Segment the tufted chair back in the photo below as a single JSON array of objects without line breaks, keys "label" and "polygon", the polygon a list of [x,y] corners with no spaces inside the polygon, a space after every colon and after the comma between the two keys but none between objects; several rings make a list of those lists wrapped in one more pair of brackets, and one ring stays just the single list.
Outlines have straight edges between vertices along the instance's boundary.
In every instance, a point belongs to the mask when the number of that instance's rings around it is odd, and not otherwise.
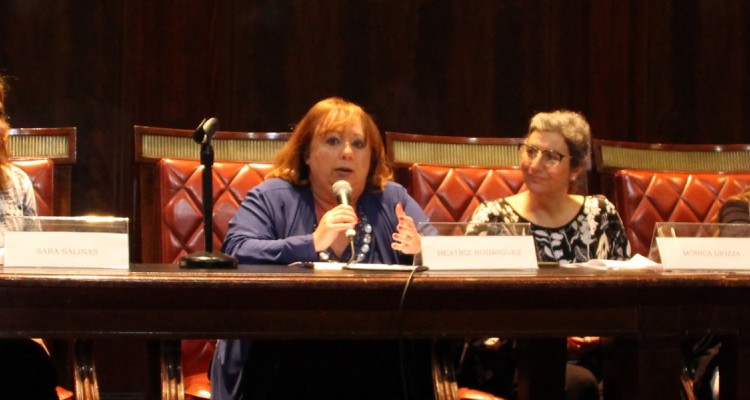
[{"label": "tufted chair back", "polygon": [[523,143],[524,138],[480,138],[421,135],[393,132],[386,132],[386,147],[389,160],[394,168],[396,180],[404,185],[425,211],[428,217],[434,222],[461,222],[469,220],[477,206],[483,201],[511,195],[525,189],[519,161],[518,144]]},{"label": "tufted chair back", "polygon": [[411,194],[422,207],[432,222],[461,222],[469,220],[477,206],[482,202],[514,194],[525,188],[521,171],[517,169],[500,169],[480,167],[453,167],[441,165],[431,165],[415,164],[408,170],[411,174]]},{"label": "tufted chair back", "polygon": [[[165,158],[158,162],[159,180],[159,207],[162,211],[159,230],[161,231],[161,262],[176,263],[183,256],[203,249],[205,243],[203,232],[202,173],[203,168],[199,161]],[[219,249],[226,234],[229,222],[236,212],[248,190],[262,182],[271,168],[271,163],[251,163],[215,162],[212,168],[214,179],[213,187],[214,193],[213,237],[214,249]]]},{"label": "tufted chair back", "polygon": [[[142,262],[175,263],[181,256],[203,249],[202,168],[199,159],[200,145],[192,140],[192,130],[135,126],[136,160],[138,167],[138,191],[136,213],[133,217],[139,251],[133,258]],[[215,134],[212,140],[216,160],[213,166],[214,213],[213,218],[214,248],[219,249],[227,229],[228,223],[248,190],[262,181],[269,169],[272,158],[288,137],[288,133],[231,132],[221,131]]]},{"label": "tufted chair back", "polygon": [[650,248],[655,223],[660,221],[683,222],[716,222],[717,215],[725,200],[750,185],[750,145],[674,145],[594,140],[593,146],[596,168],[601,180],[600,184],[605,194],[614,200],[627,231],[633,253],[639,253],[647,257]]}]

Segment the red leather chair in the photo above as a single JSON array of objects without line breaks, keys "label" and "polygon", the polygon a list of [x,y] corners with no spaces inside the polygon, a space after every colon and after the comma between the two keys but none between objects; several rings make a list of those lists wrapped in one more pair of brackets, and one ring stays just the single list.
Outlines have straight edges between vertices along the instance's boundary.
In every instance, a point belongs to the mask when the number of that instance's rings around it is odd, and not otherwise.
[{"label": "red leather chair", "polygon": [[[198,161],[165,158],[158,162],[159,178],[159,207],[162,211],[159,229],[161,233],[161,263],[177,263],[181,257],[203,249],[205,242],[203,231],[202,184],[202,167]],[[228,225],[248,190],[263,181],[264,177],[271,170],[271,165],[266,163],[254,163],[250,164],[227,162],[216,162],[212,168],[215,177],[214,188],[215,193],[213,223],[213,245],[215,250],[219,249],[228,229]],[[207,371],[215,349],[215,340],[181,340],[181,362],[184,392],[188,398],[210,399],[210,386]]]},{"label": "red leather chair", "polygon": [[[11,162],[25,172],[31,180],[35,194],[38,216],[70,216],[71,182],[72,165],[76,162],[76,128],[65,127],[63,128],[19,128],[11,129],[9,139],[9,149],[12,155]],[[75,345],[77,354],[82,354],[74,360],[73,383],[76,387],[76,393],[80,399],[90,399],[99,398],[96,383],[95,367],[91,356],[91,341],[76,341]],[[48,343],[41,339],[34,339],[49,353],[49,348],[53,348],[53,359],[58,353],[66,354],[66,344],[54,340]],[[59,399],[72,399],[75,393],[59,385],[57,391]],[[67,381],[67,368],[61,368],[61,364],[57,362],[61,381]]]},{"label": "red leather chair", "polygon": [[[627,231],[633,253],[649,256],[655,223],[660,221],[683,222],[717,222],[717,214],[727,198],[741,191],[750,184],[750,144],[660,144],[598,140],[594,139],[593,144],[596,171],[602,191],[614,200]],[[682,393],[684,399],[695,399],[691,379],[681,375]]]},{"label": "red leather chair", "polygon": [[647,256],[651,245],[655,223],[660,221],[683,222],[716,222],[717,213],[727,198],[741,191],[750,184],[750,145],[709,145],[657,144],[593,140],[596,170],[598,174],[602,191],[614,200],[627,231],[632,251]]},{"label": "red leather chair", "polygon": [[[198,159],[200,146],[192,140],[192,130],[135,126],[136,158],[139,168],[138,173],[139,201],[135,227],[140,230],[136,236],[140,243],[140,258],[142,262],[177,263],[182,256],[204,249],[202,194],[202,167]],[[212,168],[214,178],[213,245],[215,250],[219,249],[228,228],[228,224],[249,189],[261,182],[270,170],[272,158],[288,137],[288,133],[220,132],[212,138],[216,161]],[[210,384],[207,373],[215,346],[215,339],[168,341],[162,343],[162,398],[210,398]]]},{"label": "red leather chair", "polygon": [[[132,258],[144,262],[174,262],[183,255],[198,250],[203,250],[202,225],[198,221],[202,221],[202,195],[199,156],[200,146],[192,140],[192,130],[134,126],[137,173],[137,195],[133,227],[135,231],[135,253]],[[253,173],[252,169],[269,163],[288,137],[288,133],[231,132],[219,131],[212,139],[216,161],[213,167],[214,181],[214,244],[217,249],[226,231],[226,224],[249,187],[258,183],[264,172]],[[180,225],[190,225],[177,227],[164,213],[164,207],[169,207],[168,211],[172,217],[180,217]],[[174,160],[160,165],[160,162],[167,159]],[[242,182],[248,179],[253,182],[249,185]],[[192,161],[186,164],[176,160]]]},{"label": "red leather chair", "polygon": [[[181,257],[203,249],[205,242],[203,232],[202,167],[198,161],[166,158],[158,162],[159,178],[159,207],[162,211],[158,229],[161,234],[161,254],[159,262],[170,263],[177,263]],[[240,204],[249,190],[264,180],[264,176],[271,171],[271,163],[254,163],[216,162],[211,169],[215,177],[213,187],[214,191],[213,244],[215,250],[219,250],[227,231],[229,222],[236,212]]]}]

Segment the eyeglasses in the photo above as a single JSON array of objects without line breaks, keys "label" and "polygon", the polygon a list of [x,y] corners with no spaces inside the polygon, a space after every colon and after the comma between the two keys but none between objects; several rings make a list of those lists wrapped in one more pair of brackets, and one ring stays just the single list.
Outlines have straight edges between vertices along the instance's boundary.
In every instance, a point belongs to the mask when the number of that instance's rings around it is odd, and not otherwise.
[{"label": "eyeglasses", "polygon": [[541,153],[541,161],[546,168],[552,168],[558,165],[566,156],[554,150],[546,149],[548,150],[543,150],[533,145],[523,143],[519,145],[519,150],[521,151],[521,155],[529,161],[535,160]]}]

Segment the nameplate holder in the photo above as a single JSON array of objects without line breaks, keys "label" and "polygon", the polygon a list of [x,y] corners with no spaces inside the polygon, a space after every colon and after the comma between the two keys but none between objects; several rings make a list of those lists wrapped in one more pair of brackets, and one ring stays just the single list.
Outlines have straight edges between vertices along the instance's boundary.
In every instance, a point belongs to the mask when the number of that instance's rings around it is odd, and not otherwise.
[{"label": "nameplate holder", "polygon": [[129,259],[128,218],[92,217],[13,217],[14,221],[9,221],[9,231],[5,232],[5,268],[21,267],[25,268],[34,267],[84,269],[129,269]]},{"label": "nameplate holder", "polygon": [[530,234],[529,224],[485,224],[449,223],[431,223],[420,227],[422,246],[422,264],[429,267],[430,271],[441,270],[504,270],[537,269],[538,266],[533,238]]},{"label": "nameplate holder", "polygon": [[675,270],[750,270],[750,225],[745,225],[710,223],[675,223],[665,222],[656,224],[655,229],[654,241],[657,254],[664,269]]}]

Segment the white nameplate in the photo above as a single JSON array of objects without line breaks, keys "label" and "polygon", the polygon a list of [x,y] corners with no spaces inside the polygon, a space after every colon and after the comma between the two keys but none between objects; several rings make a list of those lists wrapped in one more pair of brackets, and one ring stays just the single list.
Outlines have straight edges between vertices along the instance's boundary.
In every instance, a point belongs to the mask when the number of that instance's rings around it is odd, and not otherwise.
[{"label": "white nameplate", "polygon": [[534,244],[532,236],[422,236],[422,258],[423,264],[433,270],[509,269],[534,269],[538,268]]},{"label": "white nameplate", "polygon": [[692,269],[741,270],[750,270],[750,238],[722,237],[657,237],[656,240],[663,267],[667,269]]},{"label": "white nameplate", "polygon": [[129,254],[128,233],[88,232],[7,231],[5,235],[5,267],[53,267],[76,268],[102,268],[125,269],[129,268]]}]

